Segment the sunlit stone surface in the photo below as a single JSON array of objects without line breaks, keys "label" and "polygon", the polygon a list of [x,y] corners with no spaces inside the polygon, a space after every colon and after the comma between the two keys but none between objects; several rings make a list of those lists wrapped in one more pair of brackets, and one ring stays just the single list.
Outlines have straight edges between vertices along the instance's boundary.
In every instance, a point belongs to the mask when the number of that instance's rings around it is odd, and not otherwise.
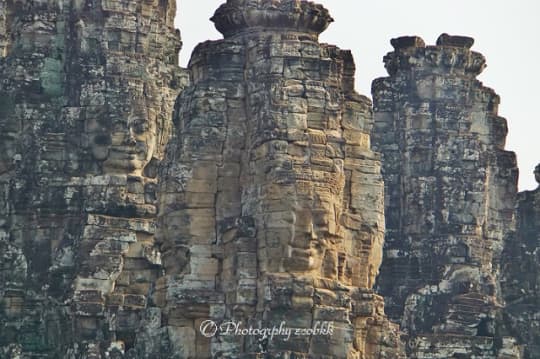
[{"label": "sunlit stone surface", "polygon": [[[379,157],[369,149],[372,118],[370,101],[353,90],[354,63],[350,53],[318,42],[318,35],[333,21],[326,9],[313,3],[289,1],[230,1],[218,9],[212,20],[226,38],[201,44],[196,48],[190,62],[193,84],[182,93],[176,118],[177,133],[170,145],[160,181],[158,234],[166,276],[158,281],[156,302],[165,305],[164,317],[173,352],[181,357],[251,357],[381,358],[401,358],[396,325],[389,323],[384,315],[382,298],[371,290],[381,261],[384,233],[383,196]],[[320,335],[264,338],[260,336],[217,335],[209,339],[200,334],[199,327],[207,318],[219,323],[232,321],[257,328],[278,328],[283,322],[287,327],[310,329],[323,322],[332,322],[334,335]]]}]

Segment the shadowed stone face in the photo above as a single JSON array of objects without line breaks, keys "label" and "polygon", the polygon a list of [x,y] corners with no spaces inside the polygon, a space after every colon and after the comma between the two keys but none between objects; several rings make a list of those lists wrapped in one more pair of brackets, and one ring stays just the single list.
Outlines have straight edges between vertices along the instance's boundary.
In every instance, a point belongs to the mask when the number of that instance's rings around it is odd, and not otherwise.
[{"label": "shadowed stone face", "polygon": [[151,116],[148,110],[145,108],[144,103],[136,102],[126,117],[121,119],[115,123],[111,132],[108,133],[104,130],[94,132],[90,136],[90,145],[93,156],[98,160],[104,161],[103,166],[104,172],[108,174],[119,173],[124,173],[138,175],[142,175],[142,170],[150,161],[157,147],[157,139],[162,130],[157,124],[155,116]]},{"label": "shadowed stone face", "polygon": [[[14,128],[10,128],[13,123],[8,119],[7,121],[3,121],[0,125],[0,175],[8,171],[14,165],[12,164],[18,159],[15,157],[16,153],[18,133],[16,132]],[[2,112],[2,108],[0,108],[0,116]]]},{"label": "shadowed stone face", "polygon": [[[0,86],[0,174],[5,173],[13,168],[14,162],[20,160],[20,156],[14,157],[20,149],[28,144],[22,144],[23,139],[36,135],[35,132],[41,127],[39,111],[45,112],[44,98],[55,97],[61,92],[62,88],[56,67],[58,51],[53,45],[58,31],[57,26],[57,16],[54,6],[47,8],[43,5],[39,13],[31,14],[32,5],[19,1],[3,1],[0,5],[0,77],[2,82]],[[3,57],[8,55],[8,49],[13,55],[9,61]],[[10,36],[11,32],[17,36]],[[16,21],[12,20],[16,15]]]}]

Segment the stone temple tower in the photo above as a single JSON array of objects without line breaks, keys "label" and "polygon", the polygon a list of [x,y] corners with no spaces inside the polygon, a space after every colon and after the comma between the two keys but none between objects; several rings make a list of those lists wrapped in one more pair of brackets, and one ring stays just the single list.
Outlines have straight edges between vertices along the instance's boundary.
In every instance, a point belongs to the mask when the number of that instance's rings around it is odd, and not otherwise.
[{"label": "stone temple tower", "polygon": [[[177,131],[168,148],[165,165],[160,175],[158,236],[166,275],[157,282],[154,302],[164,308],[162,321],[168,339],[169,351],[183,358],[232,357],[252,357],[381,358],[401,358],[396,328],[385,319],[382,298],[373,292],[372,287],[381,261],[384,229],[383,192],[379,156],[370,150],[372,115],[370,100],[354,91],[354,64],[350,52],[318,42],[318,36],[333,20],[322,6],[306,1],[230,0],[217,10],[212,20],[225,39],[200,44],[194,51],[189,67],[193,82],[179,97],[175,122]],[[242,335],[242,330],[267,328],[299,328],[296,334]]]},{"label": "stone temple tower", "polygon": [[0,357],[81,358],[105,358],[117,353],[129,351],[134,344],[136,331],[140,325],[150,288],[160,271],[160,260],[154,245],[156,203],[157,168],[171,133],[174,101],[188,77],[177,65],[177,54],[181,45],[180,36],[173,26],[176,4],[172,1],[68,0],[1,0],[0,5],[0,53],[0,92]]},{"label": "stone temple tower", "polygon": [[485,59],[481,54],[470,51],[474,39],[443,34],[438,38],[436,46],[426,46],[419,37],[403,37],[391,40],[395,50],[383,58],[390,77],[377,79],[373,83],[374,112],[375,124],[373,136],[374,148],[383,154],[383,173],[385,184],[386,230],[385,256],[377,286],[385,298],[389,317],[401,323],[403,331],[409,336],[408,351],[412,358],[449,358],[455,357],[514,358],[519,354],[511,338],[501,337],[503,331],[498,324],[503,301],[499,285],[501,254],[504,242],[515,223],[513,216],[517,185],[516,159],[514,153],[504,150],[507,131],[506,120],[497,115],[499,97],[475,78],[485,68]]}]

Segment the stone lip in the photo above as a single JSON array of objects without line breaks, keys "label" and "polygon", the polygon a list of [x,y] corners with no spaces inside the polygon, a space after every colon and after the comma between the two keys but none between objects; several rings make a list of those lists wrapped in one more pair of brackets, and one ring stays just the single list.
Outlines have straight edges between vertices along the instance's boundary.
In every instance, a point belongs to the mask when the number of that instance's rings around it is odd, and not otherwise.
[{"label": "stone lip", "polygon": [[268,29],[278,31],[295,31],[318,35],[324,31],[334,19],[330,15],[327,9],[320,5],[309,1],[291,0],[228,0],[226,4],[221,5],[210,20],[214,22],[216,29],[226,37],[234,36],[236,34],[256,29]]}]

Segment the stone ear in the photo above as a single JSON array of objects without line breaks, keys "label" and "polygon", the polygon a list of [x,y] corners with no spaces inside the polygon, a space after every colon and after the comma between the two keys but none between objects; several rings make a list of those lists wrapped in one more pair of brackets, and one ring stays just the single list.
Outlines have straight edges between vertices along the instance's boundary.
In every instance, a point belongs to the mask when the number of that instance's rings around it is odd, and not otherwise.
[{"label": "stone ear", "polygon": [[149,162],[144,168],[143,173],[144,176],[150,178],[156,178],[158,174],[158,169],[160,162],[160,160],[155,157],[152,157],[152,158]]}]

